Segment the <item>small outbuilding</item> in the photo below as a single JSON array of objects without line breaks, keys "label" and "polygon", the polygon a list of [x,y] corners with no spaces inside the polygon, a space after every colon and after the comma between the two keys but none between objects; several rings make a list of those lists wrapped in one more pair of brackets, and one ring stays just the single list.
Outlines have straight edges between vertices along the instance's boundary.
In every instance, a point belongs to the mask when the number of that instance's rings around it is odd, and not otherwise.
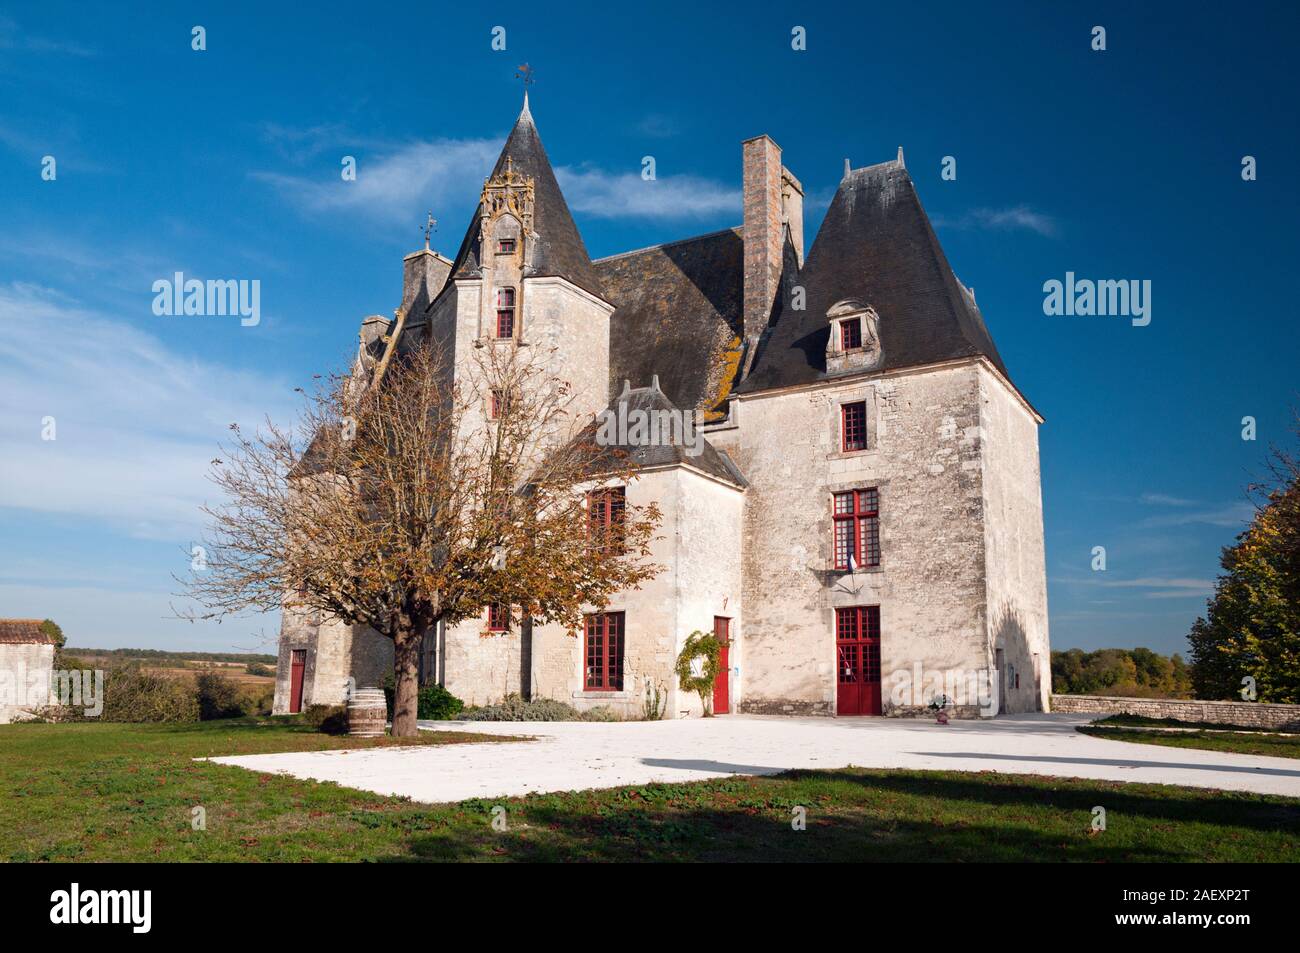
[{"label": "small outbuilding", "polygon": [[56,644],[54,637],[42,631],[42,620],[24,619],[0,619],[0,725],[22,719],[26,711],[48,704]]}]

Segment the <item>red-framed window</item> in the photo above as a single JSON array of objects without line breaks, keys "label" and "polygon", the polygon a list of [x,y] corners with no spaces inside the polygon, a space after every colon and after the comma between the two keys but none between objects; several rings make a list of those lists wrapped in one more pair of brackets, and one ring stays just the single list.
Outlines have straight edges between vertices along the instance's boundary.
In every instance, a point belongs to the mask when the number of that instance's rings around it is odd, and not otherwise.
[{"label": "red-framed window", "polygon": [[499,419],[507,414],[509,410],[509,396],[505,390],[497,388],[492,388],[490,396],[490,419],[494,420]]},{"label": "red-framed window", "polygon": [[494,603],[488,606],[488,631],[501,632],[508,631],[510,627],[510,608],[508,604]]},{"label": "red-framed window", "polygon": [[585,618],[584,671],[584,689],[594,691],[620,691],[623,686],[623,671],[625,614],[621,612],[589,614]]},{"label": "red-framed window", "polygon": [[496,337],[502,339],[512,338],[514,334],[516,295],[515,288],[501,288],[496,291],[496,312],[497,320]]},{"label": "red-framed window", "polygon": [[880,640],[880,606],[854,606],[836,609],[836,636],[839,641]]},{"label": "red-framed window", "polygon": [[861,319],[856,317],[839,322],[842,350],[848,350],[861,348]]},{"label": "red-framed window", "polygon": [[714,635],[724,646],[730,643],[730,617],[714,616]]},{"label": "red-framed window", "polygon": [[856,568],[880,566],[881,552],[879,533],[879,491],[875,488],[833,493],[832,513],[834,530],[834,564],[837,569],[850,569],[850,557]]},{"label": "red-framed window", "polygon": [[865,401],[858,401],[841,405],[842,423],[842,451],[847,452],[865,450],[867,446],[867,418]]},{"label": "red-framed window", "polygon": [[588,531],[591,538],[599,545],[617,545],[621,540],[623,516],[626,508],[625,487],[612,487],[591,491],[587,494],[588,512]]},{"label": "red-framed window", "polygon": [[503,238],[498,241],[497,250],[499,254],[510,254],[514,252],[516,247],[516,241],[512,238]]}]

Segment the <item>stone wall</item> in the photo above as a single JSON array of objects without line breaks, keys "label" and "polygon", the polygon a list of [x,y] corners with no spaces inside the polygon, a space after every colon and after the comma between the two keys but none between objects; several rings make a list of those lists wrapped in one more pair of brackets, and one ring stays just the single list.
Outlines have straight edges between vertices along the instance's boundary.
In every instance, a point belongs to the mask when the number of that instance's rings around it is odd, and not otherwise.
[{"label": "stone wall", "polygon": [[1300,705],[1292,705],[1245,702],[1134,698],[1101,696],[1052,694],[1051,709],[1057,712],[1096,714],[1100,716],[1123,714],[1160,719],[1223,724],[1283,731],[1300,731]]},{"label": "stone wall", "polygon": [[1046,710],[1050,693],[1050,660],[1044,542],[1038,445],[1037,419],[1021,399],[991,370],[979,365],[980,424],[961,436],[962,441],[978,441],[985,539],[986,596],[991,656],[989,666],[1002,662],[998,677],[1000,712],[1013,713]]},{"label": "stone wall", "polygon": [[[885,712],[890,712],[893,677],[920,664],[923,672],[985,669],[989,653],[984,564],[983,488],[981,479],[979,378],[973,363],[741,398],[735,406],[739,434],[717,435],[717,444],[730,451],[748,480],[744,529],[745,688],[743,711],[780,714],[835,714],[835,607],[880,605],[882,689]],[[870,487],[880,491],[882,565],[852,573],[833,571],[831,493]],[[864,399],[868,407],[868,449],[855,453],[840,452],[840,405]]]},{"label": "stone wall", "polygon": [[49,692],[55,648],[53,644],[34,643],[0,643],[0,694],[0,724],[7,724],[24,716],[23,711],[50,704]]},{"label": "stone wall", "polygon": [[308,612],[291,604],[283,607],[273,710],[275,714],[289,714],[291,687],[291,659],[293,650],[305,650],[302,709],[315,705],[335,705],[347,703],[349,685],[359,688],[380,687],[385,676],[393,672],[393,647],[391,641],[365,626],[352,626],[336,620],[321,620],[319,613]]},{"label": "stone wall", "polygon": [[552,625],[535,629],[534,694],[567,702],[582,711],[604,705],[629,718],[641,717],[646,680],[668,690],[664,718],[699,716],[703,710],[698,696],[679,691],[673,667],[685,639],[693,630],[711,631],[714,616],[730,617],[733,641],[730,662],[733,669],[731,688],[733,710],[742,690],[742,679],[734,670],[741,667],[742,649],[740,558],[738,549],[743,501],[741,490],[718,482],[682,466],[644,472],[626,489],[629,506],[659,505],[663,518],[649,558],[665,570],[638,589],[615,594],[606,611],[625,613],[624,687],[622,692],[588,692],[583,689],[583,636]]}]

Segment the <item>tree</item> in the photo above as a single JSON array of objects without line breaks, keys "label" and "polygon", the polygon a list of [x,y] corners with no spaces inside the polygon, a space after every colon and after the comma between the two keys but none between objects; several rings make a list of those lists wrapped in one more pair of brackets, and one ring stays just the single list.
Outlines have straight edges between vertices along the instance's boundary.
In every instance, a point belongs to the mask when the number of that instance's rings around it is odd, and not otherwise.
[{"label": "tree", "polygon": [[371,372],[360,361],[351,375],[330,377],[308,396],[298,427],[283,429],[268,421],[264,430],[250,437],[232,424],[233,442],[213,465],[212,477],[228,501],[204,509],[212,520],[206,568],[193,574],[187,588],[209,616],[281,606],[371,628],[395,643],[393,735],[412,736],[417,730],[418,657],[423,634],[440,622],[450,625],[480,615],[489,604],[506,605],[534,624],[558,623],[576,633],[585,607],[602,608],[614,591],[636,587],[660,570],[646,560],[660,513],[655,506],[625,508],[618,523],[616,546],[589,531],[584,487],[636,478],[626,461],[579,435],[589,421],[574,414],[571,388],[520,349],[480,347],[456,370],[440,345],[424,341],[396,354],[394,345]]},{"label": "tree", "polygon": [[1240,698],[1246,678],[1252,679],[1257,701],[1300,704],[1300,456],[1274,449],[1268,479],[1249,488],[1259,502],[1253,521],[1232,546],[1224,548],[1221,561],[1224,574],[1219,577],[1205,616],[1196,620],[1189,635],[1193,683],[1198,697],[1210,699]]},{"label": "tree", "polygon": [[39,628],[42,633],[53,638],[56,650],[60,650],[66,645],[66,639],[60,626],[52,620],[47,618],[41,622]]}]

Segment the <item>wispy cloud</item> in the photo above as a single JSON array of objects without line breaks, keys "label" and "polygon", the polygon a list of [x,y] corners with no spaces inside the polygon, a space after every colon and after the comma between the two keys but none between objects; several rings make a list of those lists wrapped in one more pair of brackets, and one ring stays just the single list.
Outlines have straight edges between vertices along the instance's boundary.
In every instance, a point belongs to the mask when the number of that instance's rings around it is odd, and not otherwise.
[{"label": "wispy cloud", "polygon": [[[1087,577],[1072,577],[1052,580],[1062,584],[1087,586],[1110,590],[1140,590],[1133,594],[1146,599],[1164,599],[1177,598],[1204,599],[1212,593],[1216,582],[1212,579],[1172,576],[1149,576],[1130,578],[1115,578],[1109,573],[1099,572]],[[1089,600],[1095,604],[1099,600]]]},{"label": "wispy cloud", "polygon": [[386,150],[390,147],[381,142],[355,134],[342,123],[323,123],[311,126],[289,126],[268,121],[257,124],[257,128],[263,140],[285,158],[298,164],[314,158],[329,149],[345,149],[366,148]]},{"label": "wispy cloud", "polygon": [[710,217],[726,213],[739,214],[741,210],[741,190],[708,179],[687,174],[660,177],[653,180],[643,180],[639,171],[614,173],[588,165],[576,167],[559,167],[556,174],[570,207],[575,211],[597,218],[685,219]]},{"label": "wispy cloud", "polygon": [[[16,284],[0,287],[0,359],[7,370],[0,377],[0,460],[0,506],[36,512],[70,514],[99,522],[133,536],[186,542],[201,528],[200,504],[216,495],[205,475],[230,422],[256,426],[267,412],[280,421],[290,418],[291,386],[272,378],[181,355],[136,325],[111,318],[46,288]],[[56,440],[42,440],[43,418],[54,417]]]},{"label": "wispy cloud", "polygon": [[682,124],[676,117],[662,114],[656,113],[644,116],[633,128],[637,134],[650,138],[670,138],[679,134],[682,130]]},{"label": "wispy cloud", "polygon": [[[409,143],[379,155],[357,154],[356,180],[348,182],[341,178],[342,164],[319,176],[290,175],[266,171],[252,172],[252,177],[275,188],[283,198],[308,213],[350,212],[383,219],[409,218],[413,209],[426,203],[434,206],[459,205],[477,195],[501,148],[502,140],[481,139],[439,140]],[[317,151],[324,151],[318,137],[309,139]]]},{"label": "wispy cloud", "polygon": [[1196,505],[1196,501],[1159,493],[1143,493],[1139,498],[1139,502],[1144,504],[1183,507],[1192,506]]},{"label": "wispy cloud", "polygon": [[1002,208],[974,208],[956,216],[936,215],[933,220],[935,227],[960,230],[1005,231],[1028,231],[1049,237],[1055,236],[1060,231],[1057,222],[1050,216],[1024,205]]},{"label": "wispy cloud", "polygon": [[1255,507],[1246,501],[1220,505],[1199,505],[1192,501],[1187,503],[1180,503],[1177,512],[1159,514],[1144,518],[1136,524],[1138,528],[1146,529],[1175,527],[1196,524],[1233,528],[1244,528],[1255,515]]},{"label": "wispy cloud", "polygon": [[0,50],[29,52],[37,54],[44,54],[86,57],[97,55],[97,51],[90,47],[62,38],[56,39],[32,33],[24,29],[12,18],[0,14]]},{"label": "wispy cloud", "polygon": [[[336,170],[316,176],[267,171],[253,172],[252,177],[276,189],[284,199],[308,213],[348,212],[379,219],[409,219],[415,209],[430,205],[443,208],[462,206],[476,198],[502,147],[502,139],[440,139],[405,144],[369,155],[358,153],[356,181],[344,181]],[[708,218],[722,213],[740,214],[741,190],[706,178],[685,174],[643,180],[639,171],[613,172],[590,165],[556,167],[555,173],[572,211],[601,219],[632,218],[655,220]],[[302,144],[303,149],[319,154],[334,148],[343,156],[343,148],[326,145],[334,131],[333,126],[299,130],[265,127],[263,132],[277,142]]]}]

